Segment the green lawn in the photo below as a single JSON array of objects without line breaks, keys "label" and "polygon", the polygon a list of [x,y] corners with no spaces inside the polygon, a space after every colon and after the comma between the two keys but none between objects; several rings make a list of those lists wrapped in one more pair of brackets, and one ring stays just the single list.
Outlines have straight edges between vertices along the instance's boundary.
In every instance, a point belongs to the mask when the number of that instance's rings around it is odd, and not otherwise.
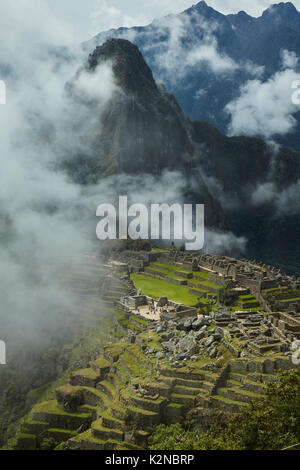
[{"label": "green lawn", "polygon": [[284,290],[286,290],[290,287],[286,286],[282,286],[280,290],[277,286],[276,288],[265,289],[261,292],[266,293],[281,293],[283,289]]},{"label": "green lawn", "polygon": [[[235,306],[230,308],[232,309],[230,310],[235,311],[246,312],[250,312],[251,308],[251,307],[246,308],[242,308],[238,306]],[[262,307],[253,307],[254,312],[255,311],[259,311],[258,312],[263,310]]]},{"label": "green lawn", "polygon": [[187,287],[174,284],[161,280],[149,277],[139,274],[132,274],[130,279],[134,282],[136,289],[142,289],[142,293],[156,299],[165,296],[170,300],[190,306],[196,305],[198,302],[197,296],[190,294]]},{"label": "green lawn", "polygon": [[239,300],[239,303],[242,304],[242,303],[245,304],[243,303],[247,304],[258,303],[257,299],[253,298],[254,299],[245,299]]},{"label": "green lawn", "polygon": [[205,278],[207,281],[209,278],[209,273],[204,271],[197,271],[193,274],[203,277],[201,278]]},{"label": "green lawn", "polygon": [[150,266],[146,268],[146,271],[154,271],[162,275],[162,277],[164,277],[163,275],[165,275],[170,279],[186,281],[187,280],[186,278],[182,278],[178,275],[174,274],[175,273],[162,268]]}]

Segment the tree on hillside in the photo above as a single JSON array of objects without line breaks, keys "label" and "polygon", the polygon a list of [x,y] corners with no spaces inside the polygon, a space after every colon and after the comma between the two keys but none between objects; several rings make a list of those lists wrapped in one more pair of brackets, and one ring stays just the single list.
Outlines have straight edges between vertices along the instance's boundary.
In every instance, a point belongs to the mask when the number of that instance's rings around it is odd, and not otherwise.
[{"label": "tree on hillside", "polygon": [[251,403],[247,408],[233,418],[229,420],[225,429],[214,425],[206,434],[198,430],[188,431],[178,424],[167,427],[161,424],[152,436],[150,442],[150,450],[271,450],[278,450],[300,443],[300,370],[292,370],[281,373],[278,382],[269,384],[264,398]]}]

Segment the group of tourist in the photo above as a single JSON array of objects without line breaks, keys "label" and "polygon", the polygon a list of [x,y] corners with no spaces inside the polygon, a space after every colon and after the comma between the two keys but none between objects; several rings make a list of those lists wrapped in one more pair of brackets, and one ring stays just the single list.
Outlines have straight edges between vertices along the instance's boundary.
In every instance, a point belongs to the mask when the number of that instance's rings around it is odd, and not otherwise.
[{"label": "group of tourist", "polygon": [[[146,311],[142,312],[150,315],[151,314],[162,314],[164,309],[162,308],[157,307],[153,304],[151,305],[149,305],[148,311]],[[137,310],[140,315],[141,311],[140,313],[140,307],[138,307]]]}]

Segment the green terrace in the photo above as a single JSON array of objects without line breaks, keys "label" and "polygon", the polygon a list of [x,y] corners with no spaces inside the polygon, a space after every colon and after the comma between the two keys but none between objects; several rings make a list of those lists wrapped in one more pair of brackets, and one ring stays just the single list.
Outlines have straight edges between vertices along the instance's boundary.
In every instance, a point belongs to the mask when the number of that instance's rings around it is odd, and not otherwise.
[{"label": "green terrace", "polygon": [[157,261],[152,263],[153,266],[161,266],[161,267],[170,271],[179,271],[186,274],[189,274],[191,271],[185,269],[184,270],[180,264],[176,265],[177,264],[172,264],[164,263],[160,261]]},{"label": "green terrace", "polygon": [[249,294],[245,295],[243,295],[239,296],[239,299],[243,301],[250,301],[254,299],[253,295]]},{"label": "green terrace", "polygon": [[277,287],[273,288],[265,289],[262,291],[263,295],[271,293],[276,293],[284,291],[289,289],[289,287],[288,286],[284,286],[280,288]]},{"label": "green terrace", "polygon": [[290,299],[299,299],[300,297],[300,290],[298,289],[293,289],[287,286],[283,288],[278,288],[274,289],[266,290],[263,291],[263,295],[267,300],[272,301]]},{"label": "green terrace", "polygon": [[300,301],[300,297],[296,297],[294,298],[290,298],[279,301],[283,303],[294,302],[298,302]]},{"label": "green terrace", "polygon": [[247,311],[250,309],[260,310],[261,309],[260,304],[256,298],[251,294],[246,294],[248,295],[240,295],[235,303],[235,305],[233,305],[232,310],[237,311]]},{"label": "green terrace", "polygon": [[[232,306],[231,309],[232,311],[237,312],[249,312],[249,307],[247,308],[243,308],[239,306]],[[263,311],[263,308],[261,307],[253,307],[254,310],[260,312],[258,311]],[[251,310],[251,307],[250,308]]]},{"label": "green terrace", "polygon": [[[195,272],[188,270],[184,269],[180,264],[176,265],[177,264],[172,264],[164,263],[161,261],[157,261],[153,263],[152,262],[151,267],[156,267],[161,268],[165,271],[170,272],[172,272],[176,271],[177,273],[181,273],[185,275],[187,274],[190,275],[203,278],[204,280],[208,280],[209,276],[208,272],[200,271]],[[202,279],[201,280],[202,283]]]},{"label": "green terrace", "polygon": [[120,325],[120,326],[126,330],[131,330],[135,332],[140,333],[144,328],[148,326],[148,322],[134,315],[130,315],[129,320],[124,313],[120,310],[116,308],[112,308],[111,311],[112,315],[117,321]]},{"label": "green terrace", "polygon": [[160,266],[158,267],[151,265],[145,269],[146,272],[150,272],[150,274],[152,270],[154,273],[158,273],[162,275],[162,277],[168,277],[168,278],[182,281],[186,281],[186,279],[179,276],[175,274],[175,273],[161,267]]},{"label": "green terrace", "polygon": [[[69,385],[65,384],[56,389],[56,400],[44,401],[35,405],[30,414],[25,417],[18,430],[16,437],[16,447],[23,450],[32,449],[40,449],[43,442],[52,439],[58,449],[62,443],[68,441],[71,449],[100,449],[121,448],[129,450],[139,449],[137,445],[124,441],[124,432],[127,428],[129,419],[130,426],[135,428],[136,424],[140,424],[140,436],[147,435],[143,430],[150,424],[158,424],[160,407],[167,399],[161,398],[155,401],[140,397],[130,388],[126,388],[128,383],[148,377],[150,383],[155,385],[154,376],[154,361],[144,355],[140,346],[121,342],[105,347],[104,356],[100,356],[97,360],[90,362],[91,367],[73,372],[69,379]],[[66,411],[61,407],[65,400],[71,400],[74,407],[73,411]],[[141,343],[149,340],[141,336]],[[154,331],[153,340],[159,340]]]},{"label": "green terrace", "polygon": [[145,273],[132,274],[130,279],[134,282],[136,289],[142,289],[143,294],[156,299],[160,297],[165,296],[174,301],[189,306],[193,306],[199,304],[199,297],[202,304],[210,304],[211,300],[215,297],[217,292],[221,287],[209,281],[209,274],[203,271],[195,272],[185,269],[179,264],[170,264],[161,260],[152,263],[145,269]]},{"label": "green terrace", "polygon": [[207,280],[197,279],[195,278],[193,279],[194,278],[188,280],[188,282],[192,284],[195,284],[195,286],[200,285],[207,286],[208,288],[212,288],[217,290],[221,289],[221,286],[213,283]]}]

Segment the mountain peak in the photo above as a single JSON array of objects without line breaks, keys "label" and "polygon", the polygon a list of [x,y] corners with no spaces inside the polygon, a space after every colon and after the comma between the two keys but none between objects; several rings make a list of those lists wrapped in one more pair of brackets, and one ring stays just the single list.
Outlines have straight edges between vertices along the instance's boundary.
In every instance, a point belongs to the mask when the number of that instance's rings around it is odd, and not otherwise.
[{"label": "mountain peak", "polygon": [[198,9],[208,9],[209,7],[205,1],[203,0],[202,0],[196,4],[195,7]]},{"label": "mountain peak", "polygon": [[126,92],[130,92],[137,93],[143,91],[145,88],[157,91],[157,87],[150,68],[146,63],[138,47],[127,40],[121,39],[108,39],[103,45],[96,47],[93,53],[89,55],[88,66],[93,71],[101,62],[112,61],[113,65],[113,70],[119,86]]},{"label": "mountain peak", "polygon": [[281,2],[277,4],[272,4],[268,9],[263,12],[263,16],[276,14],[282,16],[291,16],[297,14],[298,12],[296,8],[293,3],[289,2]]},{"label": "mountain peak", "polygon": [[199,2],[186,10],[185,11],[184,13],[192,13],[196,11],[196,12],[201,14],[204,15],[211,15],[216,14],[221,15],[220,13],[215,10],[210,6],[203,0]]},{"label": "mountain peak", "polygon": [[249,15],[243,10],[242,10],[237,13],[238,17],[243,18],[248,18],[251,16]]}]

